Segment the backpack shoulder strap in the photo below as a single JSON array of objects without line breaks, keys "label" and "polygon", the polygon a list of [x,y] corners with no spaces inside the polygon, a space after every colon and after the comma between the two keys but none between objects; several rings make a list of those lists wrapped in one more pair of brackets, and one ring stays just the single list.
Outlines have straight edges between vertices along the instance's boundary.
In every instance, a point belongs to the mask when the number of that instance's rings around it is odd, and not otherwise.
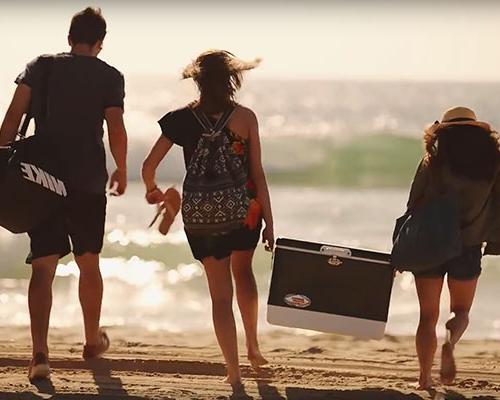
[{"label": "backpack shoulder strap", "polygon": [[190,106],[189,108],[195,117],[198,122],[202,127],[204,130],[208,132],[214,130],[214,126],[213,125],[206,115],[200,110],[196,110],[195,111],[194,106]]},{"label": "backpack shoulder strap", "polygon": [[217,132],[221,131],[225,128],[232,116],[236,108],[237,107],[232,106],[232,107],[225,111],[222,116],[218,120],[214,129]]}]

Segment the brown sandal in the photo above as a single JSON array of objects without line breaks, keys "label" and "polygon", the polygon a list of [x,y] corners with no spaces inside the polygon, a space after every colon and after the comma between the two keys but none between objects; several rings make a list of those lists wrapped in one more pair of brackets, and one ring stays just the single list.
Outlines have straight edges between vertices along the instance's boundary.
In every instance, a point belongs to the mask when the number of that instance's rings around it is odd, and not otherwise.
[{"label": "brown sandal", "polygon": [[165,199],[161,207],[163,211],[163,217],[161,222],[159,226],[159,230],[162,235],[166,235],[174,221],[176,216],[179,212],[181,207],[181,197],[179,193],[175,188],[171,187],[165,193]]},{"label": "brown sandal", "polygon": [[148,227],[151,228],[161,216],[162,219],[159,225],[159,231],[162,235],[166,235],[174,221],[176,216],[179,212],[181,207],[181,197],[178,191],[174,187],[170,187],[164,194],[164,198],[162,202],[157,205],[157,211],[154,218]]}]

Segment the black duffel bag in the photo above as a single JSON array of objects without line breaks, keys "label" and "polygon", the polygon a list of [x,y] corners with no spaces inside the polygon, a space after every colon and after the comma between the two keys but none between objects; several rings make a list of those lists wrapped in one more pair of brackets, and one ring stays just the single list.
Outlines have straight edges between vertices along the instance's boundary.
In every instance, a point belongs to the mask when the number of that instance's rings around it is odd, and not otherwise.
[{"label": "black duffel bag", "polygon": [[[62,178],[62,170],[57,160],[53,146],[45,135],[36,135],[26,138],[26,134],[32,115],[28,111],[19,134],[20,139],[8,145],[0,147],[0,226],[14,233],[21,233],[30,231],[46,219],[60,207],[67,194],[66,188]],[[48,101],[48,82],[53,61],[51,58],[44,58],[44,74],[40,93],[42,114],[40,118],[47,127]]]},{"label": "black duffel bag", "polygon": [[55,158],[50,156],[52,152],[51,146],[35,135],[15,142],[11,145],[0,148],[0,225],[13,233],[19,233],[28,232],[49,217],[56,210],[67,195],[66,187],[60,176],[58,163]]}]

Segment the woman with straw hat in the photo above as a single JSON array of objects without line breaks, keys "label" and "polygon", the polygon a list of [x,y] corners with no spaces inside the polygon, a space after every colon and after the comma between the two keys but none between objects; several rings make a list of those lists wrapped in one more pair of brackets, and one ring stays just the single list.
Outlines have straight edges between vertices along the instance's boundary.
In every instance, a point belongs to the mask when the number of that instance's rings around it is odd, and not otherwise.
[{"label": "woman with straw hat", "polygon": [[199,99],[184,107],[168,113],[159,122],[162,133],[143,165],[143,177],[146,187],[146,198],[151,203],[163,202],[163,194],[155,182],[155,170],[174,143],[183,147],[186,171],[183,189],[182,212],[187,237],[194,257],[203,263],[206,272],[212,301],[212,310],[215,332],[227,366],[227,381],[238,388],[241,384],[235,323],[232,307],[233,291],[232,277],[234,276],[238,303],[244,324],[249,361],[255,369],[267,363],[260,351],[257,336],[258,295],[252,268],[253,253],[259,240],[263,218],[265,225],[261,238],[270,252],[274,245],[273,222],[269,193],[261,161],[261,152],[257,119],[253,111],[235,102],[234,97],[242,82],[242,72],[255,68],[260,61],[243,62],[227,51],[213,50],[200,54],[183,72],[183,78],[192,78],[200,91]]},{"label": "woman with straw hat", "polygon": [[481,272],[482,246],[487,243],[483,254],[500,255],[500,178],[499,137],[489,124],[477,120],[475,113],[467,107],[454,107],[444,113],[441,122],[437,121],[425,130],[424,137],[426,154],[419,166],[413,182],[408,203],[409,211],[436,195],[436,182],[440,183],[440,190],[457,195],[460,206],[460,220],[463,249],[460,255],[439,266],[421,273],[415,273],[416,287],[420,305],[420,319],[416,337],[416,346],[420,367],[419,387],[425,390],[433,385],[431,370],[437,345],[436,328],[439,315],[440,297],[445,274],[450,296],[450,310],[452,315],[446,323],[446,340],[442,347],[440,372],[441,380],[444,384],[451,384],[456,376],[454,353],[455,346],[464,333],[469,323],[469,312],[473,302],[478,278]]}]

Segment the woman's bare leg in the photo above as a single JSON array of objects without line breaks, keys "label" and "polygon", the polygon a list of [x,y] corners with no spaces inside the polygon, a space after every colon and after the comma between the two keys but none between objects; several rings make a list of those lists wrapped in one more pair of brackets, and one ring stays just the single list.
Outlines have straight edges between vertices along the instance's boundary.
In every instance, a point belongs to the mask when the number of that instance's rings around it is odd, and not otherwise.
[{"label": "woman's bare leg", "polygon": [[246,251],[233,251],[231,258],[231,266],[236,286],[236,295],[246,334],[246,342],[248,354],[248,358],[253,368],[257,369],[261,366],[267,364],[267,360],[263,357],[260,351],[257,336],[258,312],[258,293],[254,275],[252,269],[252,262],[254,250]]},{"label": "woman's bare leg", "polygon": [[471,308],[475,294],[477,283],[477,278],[469,280],[458,280],[448,278],[448,284],[450,295],[450,310],[454,315],[446,322],[447,334],[447,339],[442,348],[441,365],[440,373],[442,382],[446,384],[451,384],[455,378],[456,374],[456,367],[453,352],[455,344],[459,341],[468,326],[469,320],[469,312]]},{"label": "woman's bare leg", "polygon": [[241,381],[241,377],[238,357],[237,338],[235,322],[232,308],[233,288],[229,257],[221,260],[218,260],[213,257],[208,257],[203,259],[203,263],[207,276],[212,303],[212,313],[214,326],[217,339],[220,346],[226,363],[228,375],[228,382],[232,385],[238,385]]},{"label": "woman's bare leg", "polygon": [[436,326],[439,316],[439,312],[440,298],[444,279],[442,277],[436,278],[419,278],[415,278],[420,307],[420,319],[416,337],[416,348],[420,366],[419,388],[426,389],[432,387],[433,383],[431,372],[435,353],[437,347]]}]

